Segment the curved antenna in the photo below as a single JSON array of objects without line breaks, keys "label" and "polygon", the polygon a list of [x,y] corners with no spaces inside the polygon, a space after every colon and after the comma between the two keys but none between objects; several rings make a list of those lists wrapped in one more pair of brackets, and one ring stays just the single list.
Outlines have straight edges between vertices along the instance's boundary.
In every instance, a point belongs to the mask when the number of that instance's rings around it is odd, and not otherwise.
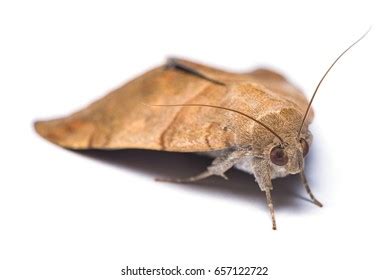
[{"label": "curved antenna", "polygon": [[273,130],[269,127],[263,123],[248,115],[242,112],[232,109],[214,105],[198,104],[147,104],[143,103],[146,105],[150,106],[169,107],[207,107],[225,110],[228,111],[234,112],[241,115],[246,117],[260,125],[266,129],[279,139],[282,143],[284,143],[283,139]]},{"label": "curved antenna", "polygon": [[311,98],[307,108],[306,110],[302,121],[297,135],[297,138],[298,140],[307,117],[313,101],[320,86],[323,81],[329,72],[341,57],[355,45],[360,41],[370,32],[371,28],[371,26],[360,38],[353,43],[345,50],[339,55],[327,70],[319,82]]}]

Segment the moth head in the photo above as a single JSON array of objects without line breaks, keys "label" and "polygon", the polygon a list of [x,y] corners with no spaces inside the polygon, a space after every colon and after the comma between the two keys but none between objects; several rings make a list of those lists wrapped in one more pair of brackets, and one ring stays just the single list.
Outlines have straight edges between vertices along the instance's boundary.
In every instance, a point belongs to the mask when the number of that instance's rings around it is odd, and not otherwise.
[{"label": "moth head", "polygon": [[302,171],[304,167],[304,158],[308,155],[312,137],[310,133],[308,133],[301,136],[298,140],[294,137],[291,138],[284,142],[280,144],[271,144],[268,154],[269,163],[277,175],[277,177],[281,176],[285,176],[288,174],[294,174],[298,173]]}]

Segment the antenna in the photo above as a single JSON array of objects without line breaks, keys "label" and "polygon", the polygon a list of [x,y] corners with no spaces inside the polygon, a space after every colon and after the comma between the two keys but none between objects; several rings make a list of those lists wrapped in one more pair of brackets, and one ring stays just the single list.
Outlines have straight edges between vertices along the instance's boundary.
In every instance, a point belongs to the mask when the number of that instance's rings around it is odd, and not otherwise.
[{"label": "antenna", "polygon": [[327,75],[340,58],[355,45],[360,41],[370,32],[371,28],[371,26],[360,38],[353,43],[345,50],[339,55],[327,70],[319,82],[311,98],[307,108],[306,110],[302,121],[297,135],[297,138],[298,140],[307,117],[313,101],[320,86]]},{"label": "antenna", "polygon": [[248,115],[242,112],[232,109],[214,105],[198,104],[160,104],[162,105],[156,104],[144,104],[149,106],[153,106],[178,107],[207,107],[225,110],[237,113],[250,119],[258,124],[259,124],[270,132],[275,136],[283,143],[284,143],[283,139],[273,130],[269,127],[263,123]]}]

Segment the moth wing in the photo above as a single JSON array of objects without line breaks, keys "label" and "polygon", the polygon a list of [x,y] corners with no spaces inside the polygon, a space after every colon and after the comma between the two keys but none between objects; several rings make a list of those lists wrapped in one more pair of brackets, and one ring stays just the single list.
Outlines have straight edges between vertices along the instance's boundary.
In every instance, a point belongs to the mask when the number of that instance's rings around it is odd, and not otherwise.
[{"label": "moth wing", "polygon": [[[300,112],[304,114],[309,102],[302,90],[292,83],[286,77],[279,73],[266,68],[259,68],[246,73],[237,74],[220,70],[184,60],[176,59],[179,63],[191,68],[195,69],[211,78],[216,80],[220,79],[229,82],[248,82],[253,81],[269,89],[282,100],[289,101],[297,105]],[[312,123],[314,116],[313,110],[311,107],[306,123],[307,124]]]},{"label": "moth wing", "polygon": [[[266,135],[269,139],[275,137],[262,127],[236,113],[204,107],[151,107],[150,104],[185,104],[189,103],[208,104],[239,110],[259,119],[264,119],[270,126],[281,130],[285,121],[293,123],[295,128],[303,110],[300,107],[307,102],[303,95],[284,80],[273,75],[260,71],[253,74],[234,74],[188,61],[177,60],[182,64],[203,74],[212,79],[229,85],[226,87],[173,68],[158,67],[140,76],[83,109],[67,117],[46,121],[35,122],[35,128],[41,136],[58,145],[73,149],[123,149],[132,148],[184,152],[196,152],[226,149],[233,146],[252,145],[254,128],[258,130],[259,135]],[[286,114],[284,119],[280,114],[273,115],[282,108]],[[252,86],[254,80],[258,85]]]},{"label": "moth wing", "polygon": [[[215,114],[214,110],[207,108],[159,107],[152,107],[147,104],[182,104],[190,102],[214,104],[223,106],[222,97],[225,92],[225,87],[205,80],[175,69],[167,69],[164,65],[150,71],[129,82],[83,109],[67,117],[44,121],[35,122],[35,129],[41,136],[58,145],[73,149],[115,149],[134,148],[186,152],[205,151],[228,148],[231,143],[231,131],[225,132],[220,124],[226,121],[226,116],[222,114]],[[193,63],[191,66],[211,74],[217,79],[223,79],[223,72]]]},{"label": "moth wing", "polygon": [[[292,101],[300,107],[302,112],[306,112],[305,111],[308,105],[308,101],[306,97],[303,92],[289,81],[281,74],[265,68],[260,68],[246,74],[251,76],[260,83],[271,90],[278,95],[283,99]],[[312,108],[311,107],[308,117],[307,122],[308,124],[312,122],[314,115]]]}]

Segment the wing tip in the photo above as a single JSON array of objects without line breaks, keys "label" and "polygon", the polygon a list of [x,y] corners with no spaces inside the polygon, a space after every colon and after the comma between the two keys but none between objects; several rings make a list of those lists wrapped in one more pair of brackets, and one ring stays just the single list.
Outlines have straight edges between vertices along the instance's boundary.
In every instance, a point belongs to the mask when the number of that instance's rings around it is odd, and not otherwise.
[{"label": "wing tip", "polygon": [[46,131],[47,133],[46,125],[47,121],[39,120],[33,122],[33,126],[36,132],[42,137],[46,139],[47,137]]},{"label": "wing tip", "polygon": [[56,145],[60,146],[64,148],[77,150],[90,148],[89,145],[89,131],[85,131],[81,128],[74,126],[72,122],[69,122],[64,119],[55,119],[53,120],[38,120],[33,122],[33,126],[36,132],[43,138]]},{"label": "wing tip", "polygon": [[46,120],[38,120],[33,122],[33,126],[38,135],[52,143],[53,143],[57,145],[62,146],[64,145],[61,145],[59,137],[56,133],[55,135],[53,128],[51,124],[54,121]]}]

